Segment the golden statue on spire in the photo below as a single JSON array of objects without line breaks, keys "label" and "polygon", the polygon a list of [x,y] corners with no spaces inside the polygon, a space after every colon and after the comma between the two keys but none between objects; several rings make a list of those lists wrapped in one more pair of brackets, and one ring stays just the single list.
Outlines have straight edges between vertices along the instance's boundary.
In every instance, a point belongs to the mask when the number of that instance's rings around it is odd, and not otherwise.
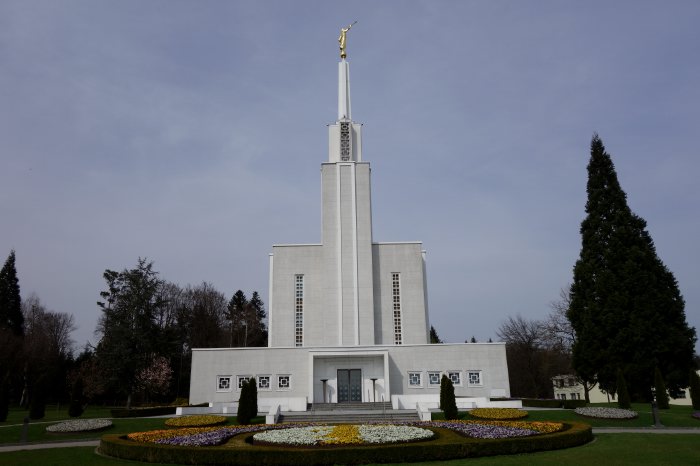
[{"label": "golden statue on spire", "polygon": [[347,41],[346,36],[347,32],[351,29],[353,25],[357,23],[357,20],[345,28],[341,28],[341,30],[340,35],[338,39],[340,50],[340,58],[345,59],[347,55],[346,52],[346,43]]}]

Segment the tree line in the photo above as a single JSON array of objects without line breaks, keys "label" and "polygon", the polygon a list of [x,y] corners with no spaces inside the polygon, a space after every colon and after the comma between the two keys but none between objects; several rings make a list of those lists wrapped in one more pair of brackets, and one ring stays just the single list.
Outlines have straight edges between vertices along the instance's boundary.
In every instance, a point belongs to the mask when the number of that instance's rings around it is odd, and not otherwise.
[{"label": "tree line", "polygon": [[76,329],[72,315],[48,310],[34,293],[22,301],[15,263],[15,252],[12,250],[0,273],[0,422],[11,400],[30,409],[32,418],[42,418],[45,402],[72,402],[71,410],[78,415],[83,410],[76,408],[89,402],[130,405],[133,401],[159,403],[188,398],[192,348],[267,346],[266,312],[259,294],[254,291],[249,299],[242,290],[236,291],[229,300],[209,283],[185,287],[163,280],[150,262],[140,258],[134,268],[117,271],[108,269],[104,271],[105,286],[96,305],[101,313],[95,333],[98,340],[95,346],[88,344],[75,356],[71,333]]}]

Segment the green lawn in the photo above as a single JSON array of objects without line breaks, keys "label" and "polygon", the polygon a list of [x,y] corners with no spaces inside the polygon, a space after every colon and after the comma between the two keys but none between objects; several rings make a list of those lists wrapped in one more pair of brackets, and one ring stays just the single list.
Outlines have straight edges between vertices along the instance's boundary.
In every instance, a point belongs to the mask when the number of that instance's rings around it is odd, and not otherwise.
[{"label": "green lawn", "polygon": [[[584,446],[570,449],[520,455],[466,459],[440,462],[412,463],[417,465],[448,466],[545,465],[558,466],[564,464],[568,466],[583,465],[604,465],[608,466],[627,465],[667,465],[671,466],[696,465],[700,464],[700,436],[693,434],[599,434],[594,441]],[[67,448],[4,453],[0,453],[0,464],[23,466],[28,465],[52,465],[61,466],[88,465],[107,466],[145,464],[127,461],[108,459],[96,455],[93,448]]]}]

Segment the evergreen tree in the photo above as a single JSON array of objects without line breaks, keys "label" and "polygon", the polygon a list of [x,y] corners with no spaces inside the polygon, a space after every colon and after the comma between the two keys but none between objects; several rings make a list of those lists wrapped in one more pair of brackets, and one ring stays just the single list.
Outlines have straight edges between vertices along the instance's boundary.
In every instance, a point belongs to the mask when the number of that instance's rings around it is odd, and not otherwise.
[{"label": "evergreen tree", "polygon": [[244,346],[247,328],[246,315],[248,308],[248,302],[247,298],[242,290],[238,290],[233,295],[227,307],[226,318],[229,322],[230,337],[229,346],[232,347],[240,347]]},{"label": "evergreen tree", "polygon": [[693,367],[690,372],[690,380],[689,389],[692,402],[692,406],[694,410],[700,410],[700,376]]},{"label": "evergreen tree", "polygon": [[252,420],[257,414],[258,407],[257,406],[257,391],[256,380],[254,377],[243,383],[241,389],[237,414],[237,420],[239,424],[244,425],[250,424]]},{"label": "evergreen tree", "polygon": [[3,377],[0,381],[0,422],[6,421],[9,411],[9,382],[8,377]]},{"label": "evergreen tree", "polygon": [[440,407],[444,414],[445,420],[453,420],[458,419],[458,409],[457,409],[455,396],[453,382],[444,374],[441,379],[440,398]]},{"label": "evergreen tree", "polygon": [[9,329],[13,334],[18,336],[23,334],[23,326],[24,320],[22,312],[20,290],[15,264],[15,251],[12,249],[3,267],[0,271],[0,329]]},{"label": "evergreen tree", "polygon": [[104,276],[109,289],[100,294],[104,301],[96,303],[104,311],[97,328],[103,335],[97,346],[96,355],[99,366],[109,377],[108,384],[127,398],[127,407],[131,407],[132,395],[138,387],[137,374],[152,363],[153,358],[162,352],[160,345],[160,332],[157,321],[164,304],[160,291],[163,281],[158,278],[158,273],[153,270],[153,263],[139,258],[137,268],[120,272],[106,270]]},{"label": "evergreen tree", "polygon": [[433,344],[439,344],[444,342],[439,338],[439,337],[434,327],[431,324],[430,331],[430,343]]},{"label": "evergreen tree", "polygon": [[263,301],[261,299],[257,291],[254,291],[248,304],[249,310],[248,315],[250,328],[248,330],[249,333],[247,342],[247,346],[256,347],[263,347],[267,346],[268,333],[265,322],[266,314]]},{"label": "evergreen tree", "polygon": [[572,349],[573,367],[582,381],[588,384],[598,381],[603,390],[613,390],[616,384],[616,368],[624,367],[627,381],[637,397],[649,399],[653,380],[654,366],[659,365],[670,389],[674,391],[687,385],[688,370],[691,366],[696,338],[695,330],[686,323],[683,300],[674,277],[657,256],[654,244],[646,228],[646,222],[631,211],[627,204],[626,195],[620,186],[611,158],[596,134],[591,141],[591,156],[588,166],[586,217],[581,224],[582,246],[579,258],[574,268],[574,279],[571,289],[571,300],[567,314],[576,336]]},{"label": "evergreen tree", "polygon": [[669,398],[667,390],[661,372],[657,366],[654,373],[654,383],[657,406],[660,409],[669,409]]},{"label": "evergreen tree", "polygon": [[616,379],[616,389],[618,400],[618,407],[622,409],[630,409],[631,405],[630,396],[627,387],[626,381],[622,370],[618,368]]}]

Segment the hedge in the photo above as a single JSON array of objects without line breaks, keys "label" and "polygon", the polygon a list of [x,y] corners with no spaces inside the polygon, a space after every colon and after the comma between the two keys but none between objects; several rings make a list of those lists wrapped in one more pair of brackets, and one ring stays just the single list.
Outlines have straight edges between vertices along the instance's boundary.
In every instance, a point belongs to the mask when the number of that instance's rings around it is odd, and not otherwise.
[{"label": "hedge", "polygon": [[571,400],[549,399],[522,399],[522,407],[558,408],[573,409],[580,407],[584,407],[588,405],[585,400]]},{"label": "hedge", "polygon": [[433,440],[404,444],[320,448],[316,447],[291,447],[258,446],[251,444],[252,432],[233,439],[235,447],[185,447],[132,442],[125,435],[109,434],[102,437],[99,448],[99,454],[136,461],[187,464],[200,464],[275,465],[294,465],[305,466],[335,464],[359,464],[392,462],[439,461],[471,457],[517,454],[574,447],[590,442],[593,437],[590,425],[576,422],[567,422],[563,431],[551,434],[501,439],[476,439],[464,437],[448,429],[430,428],[437,434]]},{"label": "hedge", "polygon": [[128,409],[126,408],[115,408],[110,410],[112,417],[116,418],[139,417],[143,417],[167,415],[174,415],[176,412],[176,407],[172,406],[157,406],[159,407],[135,408]]}]

